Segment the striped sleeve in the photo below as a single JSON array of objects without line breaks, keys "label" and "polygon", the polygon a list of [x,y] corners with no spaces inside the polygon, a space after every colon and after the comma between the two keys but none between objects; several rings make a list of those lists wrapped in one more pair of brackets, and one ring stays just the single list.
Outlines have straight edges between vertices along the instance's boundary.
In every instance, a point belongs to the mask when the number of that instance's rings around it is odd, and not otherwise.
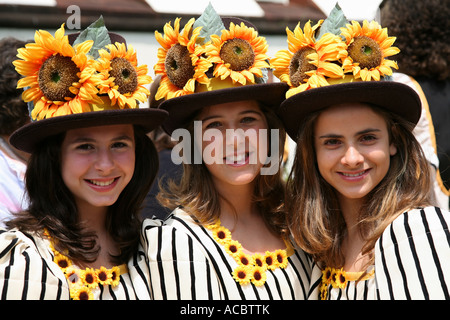
[{"label": "striped sleeve", "polygon": [[152,298],[156,300],[166,299],[173,300],[194,300],[221,299],[221,294],[217,278],[214,273],[206,253],[198,241],[183,231],[169,225],[159,225],[154,220],[146,219],[143,224],[142,243],[147,254],[148,264],[150,275],[150,290],[152,294]]},{"label": "striped sleeve", "polygon": [[57,270],[48,265],[46,261],[40,254],[32,239],[20,232],[0,230],[0,300],[39,300],[48,299],[50,300],[69,299],[69,290],[63,274],[59,269]]},{"label": "striped sleeve", "polygon": [[375,249],[375,273],[380,299],[449,299],[450,273],[450,235],[448,227],[450,223],[450,213],[434,207],[428,207],[423,209],[418,209],[407,212],[398,217],[392,224],[388,226],[376,244]]}]

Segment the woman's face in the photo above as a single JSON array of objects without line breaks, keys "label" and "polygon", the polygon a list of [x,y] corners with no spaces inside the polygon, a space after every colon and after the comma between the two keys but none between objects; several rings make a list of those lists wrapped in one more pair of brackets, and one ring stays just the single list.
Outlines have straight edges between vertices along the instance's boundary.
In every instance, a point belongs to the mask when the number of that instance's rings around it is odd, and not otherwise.
[{"label": "woman's face", "polygon": [[390,156],[394,155],[397,151],[396,147],[390,143],[387,125],[384,118],[367,105],[355,103],[331,107],[322,112],[318,117],[315,126],[315,147],[318,166],[321,175],[338,193],[341,199],[362,199],[381,182],[387,173],[390,165]]},{"label": "woman's face", "polygon": [[79,210],[87,206],[100,207],[110,206],[115,203],[121,193],[133,176],[135,165],[135,143],[133,126],[127,124],[74,129],[67,131],[62,144],[62,179],[75,198]]},{"label": "woman's face", "polygon": [[[211,106],[203,109],[198,118],[202,123],[202,128],[203,136],[201,149],[203,157],[203,161],[211,174],[215,182],[228,185],[243,185],[252,182],[259,173],[268,155],[268,143],[260,143],[260,135],[263,134],[268,135],[268,127],[266,119],[257,102],[253,101],[239,101],[237,102],[227,103]],[[267,129],[261,133],[260,129]],[[269,139],[262,139],[261,141],[266,141]]]}]

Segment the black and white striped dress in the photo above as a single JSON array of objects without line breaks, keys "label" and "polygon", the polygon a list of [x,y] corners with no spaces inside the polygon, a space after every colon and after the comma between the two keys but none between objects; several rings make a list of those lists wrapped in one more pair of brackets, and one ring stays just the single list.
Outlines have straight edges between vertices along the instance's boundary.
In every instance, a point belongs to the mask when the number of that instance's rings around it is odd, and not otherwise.
[{"label": "black and white striped dress", "polygon": [[[346,288],[336,288],[329,285],[327,299],[355,299],[359,300],[380,299],[386,300],[399,299],[412,299],[416,300],[429,299],[435,300],[440,299],[450,299],[450,234],[449,230],[450,220],[450,213],[435,207],[426,207],[405,212],[392,222],[385,230],[375,246],[375,269],[374,276],[362,281],[348,281]],[[320,269],[316,264],[313,268],[309,299],[317,299],[319,295],[322,273]]]},{"label": "black and white striped dress", "polygon": [[[66,300],[70,299],[68,282],[63,272],[53,260],[53,253],[51,249],[49,240],[38,235],[30,236],[14,229],[9,231],[0,228],[0,300]],[[98,287],[93,291],[95,300],[136,299],[150,299],[148,280],[148,271],[143,252],[141,247],[127,265],[128,272],[121,274],[119,284],[114,287],[107,285]]]},{"label": "black and white striped dress", "polygon": [[306,299],[310,280],[310,260],[302,250],[294,250],[293,254],[289,256],[287,267],[273,270],[267,270],[267,279],[264,285],[256,286],[252,283],[240,285],[232,276],[232,272],[238,265],[234,258],[213,238],[211,230],[195,222],[187,213],[180,209],[176,209],[168,219],[164,221],[146,219],[143,224],[143,233],[142,237],[143,247],[147,251],[150,274],[150,285],[153,299],[212,300],[280,299]]}]

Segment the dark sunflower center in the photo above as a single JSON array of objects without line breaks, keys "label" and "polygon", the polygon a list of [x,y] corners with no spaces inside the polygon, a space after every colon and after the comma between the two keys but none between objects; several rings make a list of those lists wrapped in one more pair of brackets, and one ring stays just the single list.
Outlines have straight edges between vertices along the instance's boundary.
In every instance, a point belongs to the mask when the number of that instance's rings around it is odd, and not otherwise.
[{"label": "dark sunflower center", "polygon": [[380,65],[382,61],[382,52],[380,47],[378,43],[374,40],[366,36],[359,36],[355,37],[353,43],[350,44],[348,48],[348,53],[355,63],[356,61],[362,69],[366,68],[369,69],[374,68]]},{"label": "dark sunflower center", "polygon": [[289,68],[289,74],[291,82],[293,86],[298,86],[305,82],[303,81],[309,77],[306,72],[318,69],[317,67],[310,63],[306,57],[310,54],[315,52],[315,50],[309,47],[305,47],[297,51],[293,56],[290,63]]},{"label": "dark sunflower center", "polygon": [[138,76],[136,71],[132,64],[128,60],[124,58],[114,58],[111,62],[111,66],[112,70],[109,72],[111,76],[115,78],[114,83],[118,86],[118,90],[120,94],[124,94],[134,92],[138,85]]},{"label": "dark sunflower center", "polygon": [[252,47],[248,41],[239,38],[235,38],[227,41],[222,45],[220,52],[220,56],[223,61],[230,64],[231,70],[236,71],[240,71],[248,69],[254,64],[255,60],[255,54]]},{"label": "dark sunflower center", "polygon": [[165,67],[167,75],[172,84],[180,88],[183,88],[189,79],[193,78],[195,72],[188,49],[186,47],[179,44],[176,44],[167,51],[165,62]]},{"label": "dark sunflower center", "polygon": [[57,54],[48,58],[42,65],[39,71],[38,80],[40,89],[47,99],[53,101],[65,101],[65,98],[72,98],[75,96],[69,89],[73,83],[79,81],[78,75],[80,70],[72,60],[70,57],[65,57]]}]

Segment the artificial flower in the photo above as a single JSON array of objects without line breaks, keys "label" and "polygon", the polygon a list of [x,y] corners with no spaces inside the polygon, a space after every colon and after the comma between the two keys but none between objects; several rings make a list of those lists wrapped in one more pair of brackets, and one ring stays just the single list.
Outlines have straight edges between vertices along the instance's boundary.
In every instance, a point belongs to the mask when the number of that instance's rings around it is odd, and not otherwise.
[{"label": "artificial flower", "polygon": [[225,242],[231,240],[231,233],[229,230],[224,227],[220,226],[219,226],[215,228],[214,227],[212,234],[214,239],[220,243]]},{"label": "artificial flower", "polygon": [[310,89],[328,85],[327,78],[342,78],[344,75],[342,67],[336,63],[340,58],[346,56],[345,45],[339,36],[329,33],[324,34],[319,40],[316,40],[314,35],[317,28],[319,28],[323,21],[322,20],[313,26],[309,20],[305,25],[303,32],[298,23],[293,32],[286,28],[288,45],[288,50],[279,50],[271,61],[271,63],[274,68],[274,75],[278,77],[282,82],[286,82],[290,87],[286,94],[287,98],[297,93]]},{"label": "artificial flower", "polygon": [[279,249],[274,252],[278,266],[279,268],[283,268],[287,267],[288,263],[288,259],[287,255],[286,250]]},{"label": "artificial flower", "polygon": [[255,266],[262,267],[264,269],[268,268],[267,267],[267,264],[266,264],[264,255],[263,255],[259,253],[255,253],[253,256],[253,258]]},{"label": "artificial flower", "polygon": [[338,288],[345,288],[347,284],[347,279],[345,271],[341,268],[342,269],[335,269],[334,272],[332,279],[332,283],[333,287]]},{"label": "artificial flower", "polygon": [[147,74],[148,70],[146,65],[137,66],[137,61],[136,52],[132,46],[122,43],[108,44],[105,49],[100,49],[99,52],[100,57],[95,63],[96,68],[99,73],[99,78],[97,84],[100,94],[108,94],[113,106],[117,103],[121,109],[132,108],[137,108],[136,100],[144,103],[147,99],[150,91],[144,86],[151,83],[152,79]]},{"label": "artificial flower", "polygon": [[267,269],[271,270],[275,270],[277,267],[277,258],[274,252],[272,252],[266,251],[264,259],[266,266],[267,264]]},{"label": "artificial flower", "polygon": [[346,28],[341,28],[341,33],[345,38],[347,47],[348,56],[344,58],[342,63],[345,72],[351,72],[356,79],[361,78],[363,81],[380,80],[380,77],[388,76],[392,75],[392,68],[398,69],[398,64],[394,61],[385,58],[395,55],[401,51],[397,47],[392,46],[395,41],[396,37],[389,37],[387,33],[387,28],[383,28],[375,21],[369,22],[365,20],[362,26],[355,20],[351,24],[347,24]]},{"label": "artificial flower", "polygon": [[110,285],[112,282],[112,274],[111,270],[106,269],[105,267],[101,266],[99,270],[98,268],[96,271],[99,284],[104,285]]},{"label": "artificial flower", "polygon": [[233,256],[239,252],[242,248],[242,246],[238,241],[230,240],[231,241],[227,241],[224,245],[225,247],[225,251],[229,254]]},{"label": "artificial flower", "polygon": [[155,100],[167,99],[193,93],[195,92],[196,83],[208,84],[209,80],[206,74],[211,65],[202,55],[204,54],[204,46],[197,45],[196,41],[200,33],[201,27],[198,27],[192,30],[192,25],[196,22],[194,18],[190,19],[180,34],[180,18],[176,18],[174,24],[173,28],[170,22],[165,24],[164,29],[164,36],[155,30],[155,37],[162,47],[157,50],[158,63],[154,66],[155,75],[161,75],[160,83],[155,96]]},{"label": "artificial flower", "polygon": [[250,283],[252,276],[251,268],[244,266],[241,265],[234,269],[234,270],[232,273],[234,279],[242,285],[244,285]]},{"label": "artificial flower", "polygon": [[94,299],[94,295],[92,291],[88,287],[84,286],[74,286],[74,287],[70,289],[70,297],[74,300],[92,300]]},{"label": "artificial flower", "polygon": [[97,274],[93,268],[86,268],[85,270],[81,270],[80,278],[85,285],[90,288],[96,288],[98,285],[98,278]]},{"label": "artificial flower", "polygon": [[241,251],[237,253],[235,257],[237,262],[240,264],[247,266],[253,265],[254,264],[253,259],[250,255],[248,255],[242,251]]},{"label": "artificial flower", "polygon": [[72,265],[71,260],[67,258],[67,257],[63,255],[58,253],[59,254],[55,254],[53,261],[64,271],[69,267]]},{"label": "artificial flower", "polygon": [[115,287],[116,286],[120,283],[120,276],[121,272],[120,271],[120,267],[116,266],[115,266],[110,269],[111,275],[111,286]]},{"label": "artificial flower", "polygon": [[28,102],[33,101],[34,105],[31,115],[33,119],[38,120],[50,117],[90,111],[90,104],[101,101],[97,95],[98,91],[93,82],[95,70],[92,65],[92,60],[86,56],[94,43],[91,39],[72,47],[69,43],[68,36],[64,35],[64,23],[60,28],[55,32],[55,36],[44,30],[36,31],[33,43],[26,44],[24,48],[18,49],[18,60],[13,62],[18,73],[25,77],[18,81],[17,88],[27,88],[22,95],[23,101]]},{"label": "artificial flower", "polygon": [[255,29],[247,26],[243,23],[235,25],[234,23],[230,23],[229,30],[223,29],[221,35],[211,35],[211,42],[206,45],[206,53],[210,62],[214,64],[214,68],[213,75],[223,80],[230,77],[235,84],[237,82],[243,85],[250,83],[255,83],[255,76],[261,78],[263,77],[262,69],[266,68],[270,68],[267,55],[268,45],[264,37],[260,37]]},{"label": "artificial flower", "polygon": [[264,268],[262,267],[256,266],[251,269],[252,275],[251,282],[256,286],[262,286],[266,282],[267,276]]}]

